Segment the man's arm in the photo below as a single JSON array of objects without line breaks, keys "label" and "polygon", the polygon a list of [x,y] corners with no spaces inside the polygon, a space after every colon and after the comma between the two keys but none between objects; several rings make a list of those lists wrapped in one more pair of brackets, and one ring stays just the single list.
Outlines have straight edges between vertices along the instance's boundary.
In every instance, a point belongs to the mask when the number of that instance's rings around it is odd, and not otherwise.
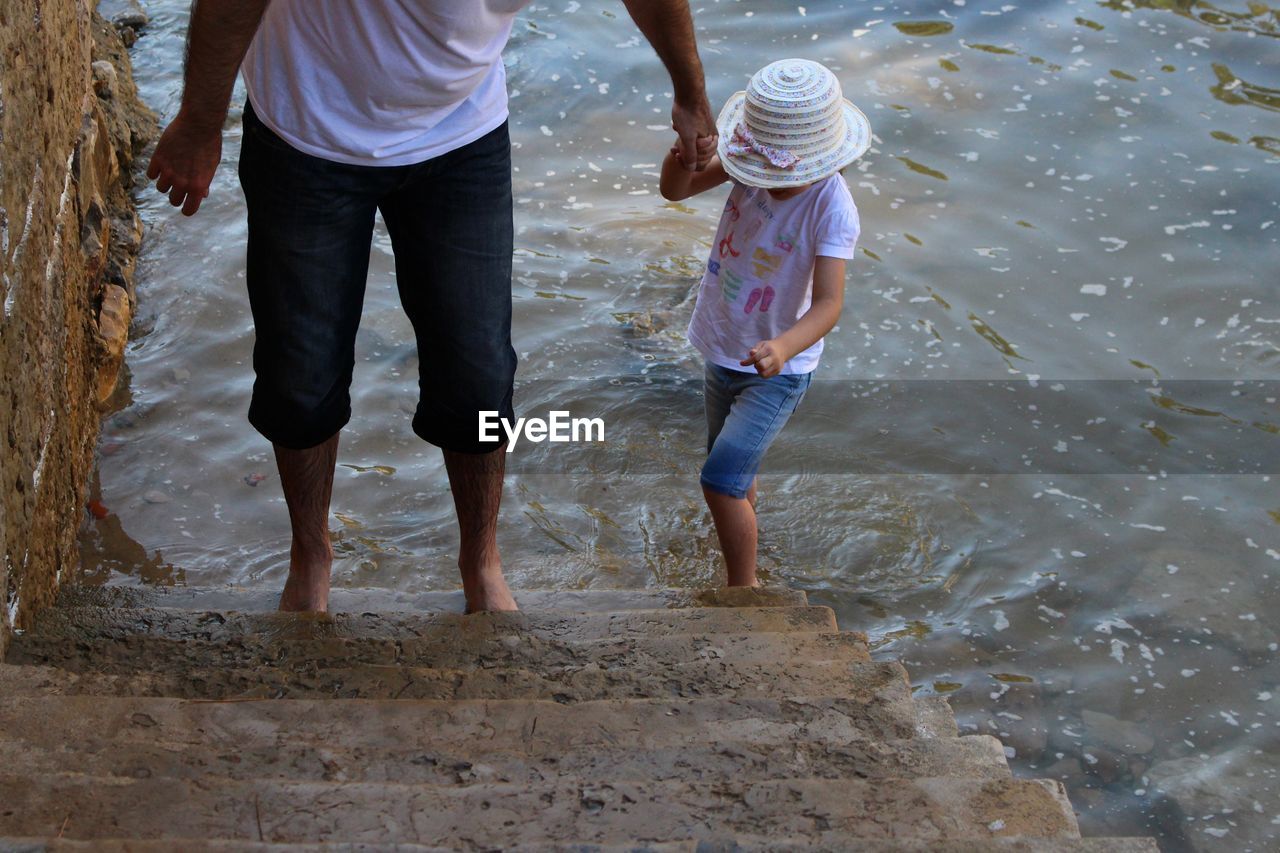
[{"label": "man's arm", "polygon": [[674,90],[672,125],[678,136],[682,163],[688,170],[702,170],[715,152],[716,127],[706,95],[703,71],[698,54],[692,19],[687,0],[623,0],[632,19],[656,51],[671,77]]},{"label": "man's arm", "polygon": [[148,178],[155,179],[158,191],[169,194],[170,204],[181,207],[185,215],[193,215],[206,197],[221,156],[221,133],[239,68],[269,0],[193,0],[189,27],[182,102],[178,114],[165,130],[152,156],[147,172]]}]

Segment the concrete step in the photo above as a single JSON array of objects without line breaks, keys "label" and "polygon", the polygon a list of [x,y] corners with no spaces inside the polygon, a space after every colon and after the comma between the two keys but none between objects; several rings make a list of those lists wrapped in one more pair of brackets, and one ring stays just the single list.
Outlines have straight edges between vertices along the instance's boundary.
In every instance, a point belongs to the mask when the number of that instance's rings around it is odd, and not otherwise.
[{"label": "concrete step", "polygon": [[162,838],[179,827],[185,836],[270,841],[311,841],[342,838],[369,843],[407,842],[454,846],[539,844],[549,839],[572,839],[585,844],[698,840],[743,834],[769,839],[801,839],[814,844],[848,845],[856,838],[923,840],[1023,836],[1050,838],[1078,838],[1078,826],[1059,783],[1023,780],[913,779],[893,782],[810,780],[702,783],[669,782],[523,785],[481,784],[458,788],[423,785],[158,779],[133,780],[62,773],[55,776],[0,776],[0,835],[46,835],[59,829],[66,838],[117,837]]},{"label": "concrete step", "polygon": [[88,671],[116,673],[220,667],[243,669],[264,666],[348,667],[358,663],[456,669],[508,667],[544,672],[593,664],[609,669],[673,666],[697,660],[721,660],[729,663],[786,666],[792,661],[870,661],[864,636],[849,632],[811,633],[698,634],[569,641],[535,636],[468,639],[450,628],[432,628],[424,635],[398,639],[334,636],[326,624],[303,620],[271,634],[220,635],[215,639],[138,635],[68,639],[67,632],[28,634],[15,638],[6,659],[11,663],[55,666],[79,672]]},{"label": "concrete step", "polygon": [[548,699],[560,702],[578,702],[602,699],[700,697],[878,696],[883,701],[911,705],[905,670],[897,662],[794,662],[783,669],[774,664],[737,664],[714,659],[679,664],[610,669],[595,664],[542,672],[507,667],[463,670],[387,665],[320,668],[307,665],[193,669],[173,668],[151,672],[138,670],[123,674],[61,672],[62,678],[54,678],[59,692],[133,696],[165,696],[193,699],[267,698],[279,699]]},{"label": "concrete step", "polygon": [[[698,853],[783,853],[787,851],[847,850],[859,853],[1161,853],[1154,840],[1142,838],[1067,838],[999,837],[982,840],[889,840],[849,839],[842,843],[838,841],[817,844],[797,839],[782,840],[738,835],[731,838],[700,842],[690,848],[670,848],[694,850]],[[596,850],[604,848],[590,846],[569,848],[576,850]],[[655,849],[645,845],[642,850]]]},{"label": "concrete step", "polygon": [[682,608],[588,613],[574,613],[553,611],[473,614],[385,612],[323,614],[271,613],[153,608],[121,609],[68,607],[47,609],[40,614],[33,629],[13,638],[16,646],[41,639],[45,641],[87,642],[99,639],[125,639],[142,636],[229,643],[247,635],[321,637],[405,641],[449,635],[460,645],[475,644],[482,640],[530,637],[561,642],[680,635],[810,632],[837,632],[834,613],[827,607]]},{"label": "concrete step", "polygon": [[[631,844],[609,845],[564,843],[508,846],[503,848],[514,853],[686,853],[749,853],[753,851],[830,850],[848,849],[866,853],[1160,853],[1154,840],[1138,838],[1041,839],[1029,838],[993,838],[980,841],[892,841],[860,839],[853,843],[837,846],[808,844],[792,839],[782,842],[739,836],[735,838],[698,843],[693,841],[637,845]],[[452,849],[412,844],[316,843],[300,844],[178,838],[148,841],[112,839],[81,841],[65,839],[0,839],[0,853],[154,853],[170,853],[175,850],[191,853],[366,853],[435,853]]]},{"label": "concrete step", "polygon": [[[782,587],[701,589],[601,589],[579,590],[515,590],[519,606],[528,611],[592,612],[700,607],[807,606],[806,592]],[[108,586],[67,585],[60,589],[56,605],[64,607],[155,608],[273,612],[278,608],[280,590],[275,588],[231,586],[220,587]],[[439,612],[461,614],[466,606],[462,591],[409,592],[375,588],[333,588],[330,593],[330,609],[332,613],[397,612]]]},{"label": "concrete step", "polygon": [[548,701],[265,700],[219,701],[50,694],[68,674],[55,670],[0,665],[0,731],[36,739],[42,727],[51,732],[78,731],[123,744],[156,742],[202,744],[234,749],[270,747],[292,742],[336,745],[355,751],[376,752],[394,750],[420,754],[442,751],[475,755],[505,751],[550,755],[594,748],[654,749],[726,740],[766,745],[805,743],[840,745],[854,742],[912,738],[916,719],[910,703],[886,700],[881,692],[866,689],[849,698],[726,699],[720,698],[593,701],[569,705]]},{"label": "concrete step", "polygon": [[1010,774],[1000,741],[989,736],[927,740],[918,738],[880,742],[762,744],[726,740],[643,749],[594,745],[569,751],[521,750],[478,752],[467,748],[405,751],[401,746],[354,750],[340,743],[286,742],[264,746],[177,743],[157,741],[121,743],[80,730],[62,730],[44,726],[31,730],[6,730],[0,741],[0,767],[22,768],[25,774],[38,775],[75,772],[104,777],[302,781],[460,785],[483,783],[537,784],[566,780],[591,781],[714,781],[727,779],[864,778],[886,779],[957,776],[981,779],[1007,778]]},{"label": "concrete step", "polygon": [[980,840],[852,840],[832,845],[805,843],[740,835],[726,841],[698,844],[695,849],[699,853],[779,853],[796,850],[847,850],[859,853],[1161,853],[1153,838],[1063,838],[1003,837]]}]

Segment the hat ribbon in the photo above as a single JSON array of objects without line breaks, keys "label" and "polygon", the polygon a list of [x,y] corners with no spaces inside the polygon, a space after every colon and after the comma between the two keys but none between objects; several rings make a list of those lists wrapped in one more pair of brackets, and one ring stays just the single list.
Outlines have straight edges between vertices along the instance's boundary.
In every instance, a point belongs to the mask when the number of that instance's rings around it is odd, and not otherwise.
[{"label": "hat ribbon", "polygon": [[759,154],[775,167],[781,169],[791,169],[802,159],[788,150],[767,146],[755,139],[750,130],[743,122],[739,121],[734,129],[732,138],[726,147],[727,153],[735,155],[746,155],[754,152]]}]

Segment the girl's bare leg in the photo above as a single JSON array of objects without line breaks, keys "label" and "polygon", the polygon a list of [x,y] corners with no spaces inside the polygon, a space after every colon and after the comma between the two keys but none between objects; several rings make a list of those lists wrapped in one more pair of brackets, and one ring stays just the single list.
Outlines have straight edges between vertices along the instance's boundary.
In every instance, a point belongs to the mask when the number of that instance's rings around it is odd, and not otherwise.
[{"label": "girl's bare leg", "polygon": [[704,488],[703,493],[713,518],[727,568],[728,586],[756,586],[757,523],[753,502],[755,490],[754,484],[747,497],[736,498]]}]

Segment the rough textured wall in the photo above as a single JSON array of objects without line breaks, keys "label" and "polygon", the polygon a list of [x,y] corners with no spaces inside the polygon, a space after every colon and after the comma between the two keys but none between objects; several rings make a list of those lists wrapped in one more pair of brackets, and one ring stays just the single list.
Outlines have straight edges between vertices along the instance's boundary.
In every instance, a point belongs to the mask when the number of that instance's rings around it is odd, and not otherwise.
[{"label": "rough textured wall", "polygon": [[133,268],[141,232],[128,192],[136,153],[154,133],[154,119],[137,103],[126,52],[118,34],[95,13],[93,0],[4,0],[0,5],[0,435],[0,542],[3,548],[0,576],[5,605],[0,613],[0,655],[12,627],[24,628],[38,609],[52,599],[60,575],[76,557],[74,548],[99,420],[99,406],[114,386],[131,314]]}]

